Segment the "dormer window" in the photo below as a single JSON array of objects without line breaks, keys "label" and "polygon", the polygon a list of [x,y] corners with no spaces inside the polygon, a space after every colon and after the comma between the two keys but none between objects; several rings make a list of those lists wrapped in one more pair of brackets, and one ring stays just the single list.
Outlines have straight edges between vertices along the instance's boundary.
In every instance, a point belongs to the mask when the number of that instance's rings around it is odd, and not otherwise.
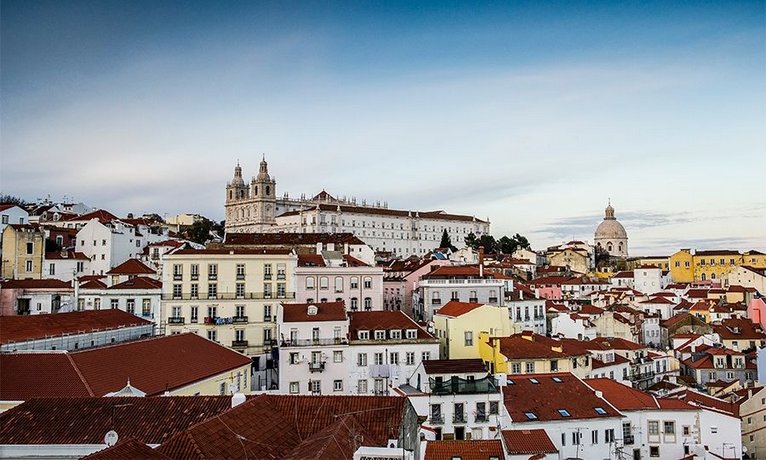
[{"label": "dormer window", "polygon": [[378,340],[384,340],[386,337],[385,330],[376,330],[375,333],[375,339]]},{"label": "dormer window", "polygon": [[406,338],[409,339],[413,339],[417,338],[417,330],[409,329],[411,330],[406,330]]},{"label": "dormer window", "polygon": [[391,330],[390,333],[390,338],[393,339],[401,339],[401,331],[399,330]]},{"label": "dormer window", "polygon": [[307,314],[310,316],[314,316],[317,314],[318,310],[317,306],[315,305],[309,305],[307,310]]},{"label": "dormer window", "polygon": [[358,330],[358,339],[361,340],[368,340],[369,338],[369,331],[364,331],[360,330],[359,332]]}]

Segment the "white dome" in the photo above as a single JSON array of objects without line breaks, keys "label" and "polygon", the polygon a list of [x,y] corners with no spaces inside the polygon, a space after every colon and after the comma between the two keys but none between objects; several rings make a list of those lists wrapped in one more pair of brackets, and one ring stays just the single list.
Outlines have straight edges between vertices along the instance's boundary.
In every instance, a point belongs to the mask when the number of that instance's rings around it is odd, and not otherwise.
[{"label": "white dome", "polygon": [[595,232],[595,240],[606,239],[627,239],[627,234],[622,224],[621,224],[616,220],[608,220],[604,219],[598,226]]}]

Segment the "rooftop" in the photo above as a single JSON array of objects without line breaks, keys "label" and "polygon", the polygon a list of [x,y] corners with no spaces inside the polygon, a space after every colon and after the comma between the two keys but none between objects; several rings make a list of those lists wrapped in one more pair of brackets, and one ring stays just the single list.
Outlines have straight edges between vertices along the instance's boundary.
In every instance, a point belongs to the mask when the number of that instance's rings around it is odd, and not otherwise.
[{"label": "rooftop", "polygon": [[476,373],[487,373],[487,369],[483,361],[477,358],[475,359],[472,358],[468,359],[433,360],[422,361],[426,374],[453,374]]},{"label": "rooftop", "polygon": [[146,265],[137,259],[129,259],[105,273],[108,275],[131,275],[152,274],[156,274],[156,271]]},{"label": "rooftop", "polygon": [[493,458],[499,459],[504,458],[503,447],[501,442],[498,438],[497,440],[457,440],[435,441],[428,441],[426,446],[424,460],[452,460],[456,458],[463,460],[489,460]]},{"label": "rooftop", "polygon": [[98,330],[107,330],[133,326],[151,325],[152,322],[118,309],[108,309],[104,310],[96,310],[36,315],[0,316],[0,344],[19,342],[69,334],[83,333]]},{"label": "rooftop", "polygon": [[454,317],[458,317],[463,315],[483,306],[485,304],[477,303],[470,303],[451,300],[446,304],[442,307],[438,309],[435,313],[440,315]]},{"label": "rooftop", "polygon": [[332,321],[344,321],[347,319],[344,302],[326,302],[324,303],[304,303],[282,304],[284,322],[309,322]]},{"label": "rooftop", "polygon": [[[408,316],[400,311],[366,311],[362,312],[350,312],[349,336],[353,339],[357,337],[357,332],[361,330],[373,331],[374,330],[417,330],[417,339],[434,339],[433,336],[423,329]],[[402,338],[406,338],[403,332]]]},{"label": "rooftop", "polygon": [[516,429],[512,430],[502,430],[501,432],[508,454],[513,455],[531,454],[552,453],[558,453],[557,449],[544,429]]}]

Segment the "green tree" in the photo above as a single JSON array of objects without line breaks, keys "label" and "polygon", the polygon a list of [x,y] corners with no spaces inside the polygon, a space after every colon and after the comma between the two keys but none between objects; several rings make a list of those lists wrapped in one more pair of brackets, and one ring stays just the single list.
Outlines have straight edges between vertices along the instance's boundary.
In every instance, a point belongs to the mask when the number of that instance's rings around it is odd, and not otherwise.
[{"label": "green tree", "polygon": [[513,236],[513,240],[516,242],[517,246],[517,250],[519,248],[524,249],[528,249],[530,248],[530,244],[527,238],[523,236],[518,233],[517,233]]},{"label": "green tree", "polygon": [[468,248],[469,247],[474,250],[478,250],[478,241],[474,233],[472,232],[471,232],[465,237],[464,242]]},{"label": "green tree", "polygon": [[451,243],[451,239],[446,229],[444,229],[441,239],[440,246],[438,247],[443,248],[449,248],[454,252],[458,249]]},{"label": "green tree", "polygon": [[213,227],[213,222],[206,219],[201,220],[193,223],[191,227],[187,231],[187,238],[192,241],[200,244],[204,244],[210,240],[210,232]]},{"label": "green tree", "polygon": [[503,235],[498,241],[499,249],[501,253],[506,254],[512,254],[517,248],[518,244],[516,240]]},{"label": "green tree", "polygon": [[6,194],[0,194],[0,203],[7,204],[13,204],[23,208],[25,206],[29,204],[27,201],[18,197]]},{"label": "green tree", "polygon": [[497,253],[499,247],[494,237],[490,235],[485,234],[480,237],[478,241],[478,246],[483,246],[485,253]]}]

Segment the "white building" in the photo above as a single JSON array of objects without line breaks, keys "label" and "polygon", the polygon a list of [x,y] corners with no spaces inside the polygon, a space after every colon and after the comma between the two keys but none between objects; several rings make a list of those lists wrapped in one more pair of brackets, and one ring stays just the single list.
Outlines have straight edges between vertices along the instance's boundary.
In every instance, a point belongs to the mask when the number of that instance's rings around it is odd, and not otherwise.
[{"label": "white building", "polygon": [[419,326],[401,311],[350,312],[349,342],[350,346],[350,359],[348,363],[348,393],[384,395],[391,394],[391,389],[410,382],[410,378],[422,362],[439,356],[439,341]]},{"label": "white building", "polygon": [[77,234],[76,251],[83,253],[91,259],[90,274],[104,274],[114,267],[129,259],[141,257],[144,246],[151,242],[166,239],[166,236],[151,233],[147,230],[141,231],[141,228],[133,225],[127,224],[119,220],[102,221],[95,217],[80,227]]},{"label": "white building", "polygon": [[506,295],[505,305],[508,309],[511,321],[519,326],[519,330],[531,330],[536,333],[546,335],[548,331],[545,310],[545,300],[537,297],[533,291],[518,283],[513,283],[513,291],[506,291]]},{"label": "white building", "polygon": [[155,279],[145,276],[137,276],[124,281],[107,285],[108,279],[104,281],[96,280],[88,280],[80,285],[78,291],[78,303],[77,310],[95,310],[118,309],[152,322],[156,325],[159,332],[162,321],[161,307],[162,283]]},{"label": "white building", "polygon": [[495,429],[501,424],[501,415],[502,397],[497,380],[487,372],[483,362],[479,359],[455,359],[451,360],[424,360],[410,378],[410,385],[416,391],[410,391],[407,395],[420,415],[428,417],[420,430],[427,439],[445,440],[490,439],[496,435]]},{"label": "white building", "polygon": [[2,245],[2,234],[8,224],[25,224],[29,223],[29,215],[27,211],[17,205],[11,204],[0,204],[0,248]]},{"label": "white building", "polygon": [[277,315],[277,328],[279,364],[279,392],[293,394],[346,394],[350,354],[348,338],[349,322],[342,301],[312,304],[280,304]]},{"label": "white building", "polygon": [[634,283],[633,288],[645,294],[653,294],[661,291],[671,282],[669,272],[663,270],[662,268],[651,265],[643,265],[633,269],[634,279]]},{"label": "white building", "polygon": [[64,281],[70,282],[80,276],[91,273],[90,266],[91,259],[83,253],[70,250],[62,250],[60,251],[46,252],[44,258],[42,266],[42,279],[58,279]]},{"label": "white building", "polygon": [[415,318],[425,321],[430,321],[433,317],[434,312],[451,300],[455,300],[466,303],[477,303],[504,306],[505,291],[510,288],[512,280],[492,272],[484,271],[482,264],[478,266],[440,266],[420,277],[417,288],[413,293],[413,312]]},{"label": "white building", "polygon": [[477,237],[489,233],[490,223],[471,216],[448,214],[442,211],[432,211],[424,212],[389,209],[386,204],[356,203],[355,199],[336,198],[324,191],[312,198],[290,199],[287,194],[278,199],[276,192],[276,179],[269,175],[266,160],[260,162],[259,174],[251,180],[249,185],[245,183],[239,163],[235,168],[234,177],[226,186],[226,232],[344,233],[350,232],[363,240],[376,251],[384,251],[400,257],[421,256],[439,247],[443,231],[447,230],[454,246],[463,246],[465,237],[472,233]]},{"label": "white building", "polygon": [[597,329],[595,325],[588,316],[582,315],[577,313],[559,312],[551,321],[551,335],[580,340],[589,340],[594,339],[597,335]]},{"label": "white building", "polygon": [[296,284],[296,301],[300,303],[308,303],[343,302],[347,307],[348,311],[379,311],[384,310],[383,299],[383,268],[369,265],[349,255],[345,255],[338,251],[320,251],[320,254],[298,254],[298,265],[295,272]]}]

